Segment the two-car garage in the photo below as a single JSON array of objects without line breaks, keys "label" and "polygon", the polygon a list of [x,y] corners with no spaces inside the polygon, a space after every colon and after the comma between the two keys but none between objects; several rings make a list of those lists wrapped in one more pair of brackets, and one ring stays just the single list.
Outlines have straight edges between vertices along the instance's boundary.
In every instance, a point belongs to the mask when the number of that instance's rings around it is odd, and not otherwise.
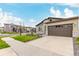
[{"label": "two-car garage", "polygon": [[47,18],[38,24],[36,26],[36,30],[37,34],[40,34],[40,32],[42,36],[57,36],[70,37],[78,37],[79,35],[79,17],[75,17],[65,18],[57,18],[49,17]]},{"label": "two-car garage", "polygon": [[62,25],[58,25],[48,26],[48,35],[51,36],[63,36],[68,37],[72,37],[73,24],[64,24]]}]

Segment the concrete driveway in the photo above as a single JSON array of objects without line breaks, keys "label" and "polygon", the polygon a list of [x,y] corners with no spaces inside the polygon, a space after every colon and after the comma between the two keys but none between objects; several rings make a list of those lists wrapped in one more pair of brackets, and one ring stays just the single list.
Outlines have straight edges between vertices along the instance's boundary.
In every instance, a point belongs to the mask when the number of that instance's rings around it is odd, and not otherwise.
[{"label": "concrete driveway", "polygon": [[30,41],[25,43],[21,42],[9,37],[2,38],[2,40],[6,41],[6,44],[7,42],[10,46],[10,49],[6,50],[2,50],[5,52],[7,52],[5,53],[2,53],[2,51],[0,51],[1,52],[0,55],[7,55],[5,54],[8,52],[7,56],[8,55],[12,55],[10,54],[14,55],[23,56],[68,56],[66,55],[70,56],[74,55],[73,50],[73,39],[72,38],[64,37],[49,36],[48,36],[44,37],[43,37],[36,40]]},{"label": "concrete driveway", "polygon": [[[59,56],[59,54],[53,52],[52,54],[52,52],[38,47],[31,45],[21,42],[9,37],[5,37],[7,38],[2,38],[2,40],[7,41],[5,42],[9,44],[11,49],[6,50],[6,49],[2,51],[1,49],[0,54],[0,55],[4,56],[9,55],[13,55],[14,56],[15,53],[17,56]],[[2,52],[6,52],[6,53],[2,53]],[[7,52],[8,52],[9,53],[7,53]],[[14,54],[13,53],[14,51]]]},{"label": "concrete driveway", "polygon": [[49,51],[53,53],[53,52],[58,54],[61,55],[67,56],[72,55],[74,55],[73,48],[73,38],[69,37],[65,37],[51,36],[45,36],[47,37],[43,37],[33,41],[27,42],[26,44],[30,45],[41,48],[42,49],[48,50]]}]

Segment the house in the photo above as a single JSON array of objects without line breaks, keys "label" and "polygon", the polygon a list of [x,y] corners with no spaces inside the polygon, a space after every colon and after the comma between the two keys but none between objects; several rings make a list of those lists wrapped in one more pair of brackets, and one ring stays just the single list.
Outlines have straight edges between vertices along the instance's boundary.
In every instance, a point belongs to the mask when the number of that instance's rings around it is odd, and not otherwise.
[{"label": "house", "polygon": [[26,27],[27,30],[25,31],[29,34],[34,33],[36,33],[36,28],[32,27]]},{"label": "house", "polygon": [[4,32],[19,32],[19,26],[12,24],[4,24]]},{"label": "house", "polygon": [[4,27],[0,27],[0,32],[3,32],[4,31]]},{"label": "house", "polygon": [[4,32],[20,32],[21,30],[21,33],[27,33],[32,32],[30,31],[34,28],[30,27],[23,26],[12,24],[4,24]]},{"label": "house", "polygon": [[21,32],[26,32],[26,30],[24,26],[17,25],[13,24],[4,24],[4,32],[20,32],[21,29]]},{"label": "house", "polygon": [[36,25],[36,33],[39,34],[43,35],[44,36],[48,35],[51,36],[60,36],[71,37],[75,37],[79,36],[79,16],[75,16],[77,17],[63,18],[49,17],[40,22],[40,23]]}]

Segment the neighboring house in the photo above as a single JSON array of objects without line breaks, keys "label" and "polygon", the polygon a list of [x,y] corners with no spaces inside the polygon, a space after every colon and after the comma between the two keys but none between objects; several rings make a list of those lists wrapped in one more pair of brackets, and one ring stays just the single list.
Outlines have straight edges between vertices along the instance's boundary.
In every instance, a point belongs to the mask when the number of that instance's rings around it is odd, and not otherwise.
[{"label": "neighboring house", "polygon": [[12,24],[4,24],[4,32],[19,32],[19,26]]},{"label": "neighboring house", "polygon": [[26,32],[30,32],[32,27],[26,27],[27,31],[26,29]]},{"label": "neighboring house", "polygon": [[63,18],[49,17],[44,20],[38,24],[36,26],[36,33],[39,34],[46,36],[46,35],[53,36],[60,36],[71,37],[75,37],[79,36],[79,18],[77,15],[77,17]]},{"label": "neighboring house", "polygon": [[27,27],[18,25],[12,24],[4,24],[4,31],[7,32],[20,32],[21,31],[23,33],[27,33],[31,31],[32,27]]},{"label": "neighboring house", "polygon": [[36,28],[32,28],[31,31],[35,33],[36,33]]},{"label": "neighboring house", "polygon": [[26,27],[27,30],[26,31],[27,33],[31,33],[32,32],[36,33],[36,28],[32,27]]},{"label": "neighboring house", "polygon": [[0,27],[0,32],[3,32],[4,31],[4,27]]}]

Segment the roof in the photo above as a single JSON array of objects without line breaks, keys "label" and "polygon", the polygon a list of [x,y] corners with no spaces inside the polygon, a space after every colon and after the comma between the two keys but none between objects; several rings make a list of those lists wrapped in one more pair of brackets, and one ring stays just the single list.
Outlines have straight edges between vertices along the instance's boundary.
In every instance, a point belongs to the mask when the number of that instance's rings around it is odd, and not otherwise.
[{"label": "roof", "polygon": [[11,25],[19,27],[21,26],[22,27],[29,28],[33,28],[35,27],[30,27],[21,25],[17,25],[12,23],[8,24],[8,23],[3,24],[6,25]]},{"label": "roof", "polygon": [[47,22],[46,23],[46,24],[58,22],[64,21],[73,20],[78,19],[79,17],[72,17],[68,18],[62,18],[62,20],[55,21]]},{"label": "roof", "polygon": [[62,21],[73,20],[74,19],[78,19],[79,17],[79,16],[75,16],[75,17],[63,18],[51,17],[49,17],[45,19],[35,26],[37,26],[41,24],[46,20],[51,19],[56,19],[56,21],[46,22],[46,24],[51,23]]}]

